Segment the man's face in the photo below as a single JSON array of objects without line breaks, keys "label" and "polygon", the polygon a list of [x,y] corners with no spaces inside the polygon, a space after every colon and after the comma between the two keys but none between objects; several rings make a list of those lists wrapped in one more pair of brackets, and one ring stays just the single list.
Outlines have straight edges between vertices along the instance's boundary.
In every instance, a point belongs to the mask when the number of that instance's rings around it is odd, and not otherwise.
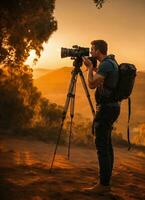
[{"label": "man's face", "polygon": [[99,51],[98,53],[99,50],[97,49],[96,51],[95,45],[92,45],[91,47],[91,51],[90,52],[92,56],[92,57],[96,57],[97,59],[98,56]]}]

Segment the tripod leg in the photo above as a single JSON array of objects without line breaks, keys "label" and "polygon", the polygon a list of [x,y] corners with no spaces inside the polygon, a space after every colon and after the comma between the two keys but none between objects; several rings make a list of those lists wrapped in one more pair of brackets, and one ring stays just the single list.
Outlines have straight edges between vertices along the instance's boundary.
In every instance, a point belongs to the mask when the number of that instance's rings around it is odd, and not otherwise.
[{"label": "tripod leg", "polygon": [[70,100],[71,96],[72,98],[72,93],[74,89],[74,87],[76,80],[75,78],[77,74],[75,71],[76,70],[73,70],[72,75],[72,77],[70,83],[68,92],[64,108],[62,115],[62,121],[60,129],[57,140],[53,156],[50,168],[50,172],[52,171],[53,165],[55,158],[57,150],[59,144],[60,138],[62,131],[63,126],[65,118],[66,118],[66,114],[69,106]]},{"label": "tripod leg", "polygon": [[70,103],[70,119],[71,117],[70,126],[70,133],[69,138],[68,153],[68,161],[70,157],[70,148],[71,144],[72,132],[72,124],[74,115],[74,111],[75,99],[75,93],[76,89],[77,75],[76,77],[73,90],[72,97]]},{"label": "tripod leg", "polygon": [[95,112],[90,96],[89,91],[87,87],[87,85],[85,81],[85,79],[81,70],[80,68],[79,74],[84,88],[88,101],[92,112],[93,118],[95,118]]},{"label": "tripod leg", "polygon": [[74,69],[72,72],[72,75],[69,87],[67,96],[64,107],[63,114],[63,118],[65,119],[68,108],[69,107],[70,99],[73,95],[74,85],[75,85],[77,73],[76,73]]},{"label": "tripod leg", "polygon": [[54,152],[51,164],[49,172],[50,171],[51,173],[53,166],[53,165],[55,158],[58,146],[60,139],[60,138],[62,131],[64,121],[63,119],[61,125],[60,129],[57,140]]}]

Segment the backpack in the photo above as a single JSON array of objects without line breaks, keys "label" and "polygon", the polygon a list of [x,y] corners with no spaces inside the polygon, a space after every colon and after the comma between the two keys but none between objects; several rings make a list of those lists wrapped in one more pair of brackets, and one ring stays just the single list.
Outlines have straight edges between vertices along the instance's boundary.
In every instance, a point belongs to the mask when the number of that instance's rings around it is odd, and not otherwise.
[{"label": "backpack", "polygon": [[118,66],[119,72],[119,78],[116,89],[115,90],[113,96],[114,94],[114,99],[117,101],[121,101],[125,99],[129,98],[132,92],[135,80],[136,74],[136,67],[132,64],[127,63],[123,63]]},{"label": "backpack", "polygon": [[[128,117],[127,134],[128,142],[129,146],[128,151],[131,147],[131,145],[129,135],[129,125],[131,113],[131,101],[130,96],[132,92],[135,81],[136,73],[136,68],[133,64],[125,63],[120,63],[122,64],[118,65],[119,75],[119,77],[117,85],[114,91],[113,92],[113,100],[117,101],[121,101],[120,102],[125,99],[128,99]],[[115,64],[110,60],[112,59],[108,59],[113,66]]]}]

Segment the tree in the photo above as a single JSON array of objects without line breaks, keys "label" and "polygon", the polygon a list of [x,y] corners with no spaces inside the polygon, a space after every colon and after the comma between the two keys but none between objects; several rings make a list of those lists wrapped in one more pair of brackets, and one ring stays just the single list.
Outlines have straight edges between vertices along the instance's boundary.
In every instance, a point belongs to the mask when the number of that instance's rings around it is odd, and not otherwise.
[{"label": "tree", "polygon": [[34,49],[37,55],[40,56],[40,53],[43,48],[43,42],[47,42],[50,36],[57,28],[57,23],[54,18],[53,13],[55,6],[55,0],[10,0],[12,1],[6,0],[1,0],[0,3],[0,59],[0,63],[9,65],[12,64],[22,64],[26,60],[29,55],[30,50]]},{"label": "tree", "polygon": [[51,103],[47,100],[49,99],[43,98],[41,98],[40,103],[40,115],[41,115],[44,126],[48,126],[47,125],[51,126],[55,127],[54,126],[58,125],[58,123],[60,123],[62,116],[62,107],[61,107],[54,103]]},{"label": "tree", "polygon": [[57,29],[57,23],[53,16],[54,7],[55,0],[10,0],[1,0],[0,3],[0,59],[1,66],[0,73],[0,127],[7,128],[24,127],[31,126],[36,115],[39,111],[39,102],[41,98],[41,95],[33,85],[32,75],[32,71],[29,66],[24,65],[24,61],[26,60],[29,55],[29,53],[32,49],[36,51],[37,56],[40,56],[40,53],[43,48],[43,42],[47,41],[52,33]]},{"label": "tree", "polygon": [[21,70],[20,70],[15,67],[16,68],[11,68],[7,67],[0,69],[0,128],[12,129],[14,128],[30,126],[31,123],[32,125],[32,120],[34,117],[36,113],[36,108],[38,104],[41,97],[41,93],[37,91],[37,88],[33,87],[32,78],[32,74],[30,68],[26,66],[21,66]]},{"label": "tree", "polygon": [[[33,85],[32,75],[32,71],[29,66],[24,65],[25,60],[27,59],[31,50],[35,50],[37,56],[39,57],[43,48],[43,43],[47,42],[52,33],[57,30],[57,22],[53,16],[53,12],[55,8],[55,0],[0,0],[0,62],[1,66],[0,71],[0,127],[10,128],[17,127],[25,127],[31,124],[34,118],[36,119],[36,113],[40,113],[46,124],[49,118],[49,124],[58,121],[60,117],[61,109],[54,104],[49,103],[43,99],[43,101],[41,95]],[[101,8],[105,0],[94,0],[97,8]]]}]

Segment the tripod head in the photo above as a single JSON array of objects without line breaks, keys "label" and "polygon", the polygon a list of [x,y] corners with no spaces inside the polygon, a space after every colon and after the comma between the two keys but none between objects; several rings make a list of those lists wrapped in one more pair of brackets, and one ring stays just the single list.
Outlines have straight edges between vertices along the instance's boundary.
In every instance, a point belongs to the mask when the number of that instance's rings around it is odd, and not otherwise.
[{"label": "tripod head", "polygon": [[82,57],[75,57],[73,62],[73,66],[77,68],[80,68],[81,67],[83,62]]}]

